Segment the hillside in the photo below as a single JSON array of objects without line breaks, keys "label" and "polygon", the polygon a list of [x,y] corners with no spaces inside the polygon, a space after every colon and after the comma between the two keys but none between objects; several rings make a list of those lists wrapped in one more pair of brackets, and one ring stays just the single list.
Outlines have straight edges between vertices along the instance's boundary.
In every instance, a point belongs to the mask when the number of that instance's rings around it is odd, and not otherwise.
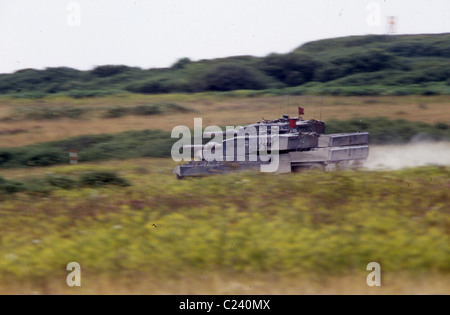
[{"label": "hillside", "polygon": [[308,94],[363,95],[450,94],[450,33],[431,35],[398,35],[394,36],[380,35],[355,36],[314,41],[303,45],[287,54],[271,54],[265,57],[240,56],[208,60],[192,61],[187,58],[180,59],[169,68],[151,69],[143,69],[121,65],[101,65],[87,72],[64,67],[41,70],[23,69],[11,74],[0,74],[0,95],[10,95],[21,98],[39,98],[52,94],[63,94],[76,98],[98,96],[121,93],[134,93],[153,94],[179,92],[185,93],[210,91],[255,90],[273,94]]}]

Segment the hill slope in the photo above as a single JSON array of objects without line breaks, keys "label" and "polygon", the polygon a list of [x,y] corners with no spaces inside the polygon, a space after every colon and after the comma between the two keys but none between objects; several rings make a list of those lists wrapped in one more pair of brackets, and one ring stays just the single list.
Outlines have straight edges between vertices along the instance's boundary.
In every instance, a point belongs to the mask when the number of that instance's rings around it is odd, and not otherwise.
[{"label": "hill slope", "polygon": [[[171,68],[151,69],[134,68],[122,65],[111,65],[99,66],[89,71],[82,71],[64,67],[41,70],[26,69],[10,74],[0,74],[0,94],[11,94],[17,97],[41,97],[48,94],[61,93],[76,97],[85,97],[127,92],[138,93],[198,92],[206,91],[259,90],[281,91],[285,93],[301,94],[306,93],[349,94],[450,94],[450,34],[434,34],[432,35],[400,35],[396,36],[378,35],[356,36],[321,40],[308,43],[287,54],[272,54],[265,57],[239,56],[193,62],[187,58],[180,59]],[[357,87],[357,91],[343,89],[349,87]]]}]

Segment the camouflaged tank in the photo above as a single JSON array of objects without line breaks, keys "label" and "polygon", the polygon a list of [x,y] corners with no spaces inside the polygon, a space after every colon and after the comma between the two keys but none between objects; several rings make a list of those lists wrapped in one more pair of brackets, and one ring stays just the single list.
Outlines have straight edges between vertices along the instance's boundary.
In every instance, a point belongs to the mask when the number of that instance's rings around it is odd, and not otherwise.
[{"label": "camouflaged tank", "polygon": [[369,155],[369,134],[365,132],[330,134],[325,134],[325,122],[316,120],[303,120],[297,116],[293,118],[286,115],[276,120],[266,120],[242,127],[237,130],[230,130],[219,132],[204,133],[204,136],[209,138],[221,135],[222,142],[214,139],[203,145],[184,145],[183,150],[193,150],[194,156],[193,160],[175,167],[174,172],[178,178],[193,176],[202,176],[234,171],[254,169],[256,170],[273,172],[278,174],[293,172],[306,169],[318,169],[347,168],[361,165]]}]

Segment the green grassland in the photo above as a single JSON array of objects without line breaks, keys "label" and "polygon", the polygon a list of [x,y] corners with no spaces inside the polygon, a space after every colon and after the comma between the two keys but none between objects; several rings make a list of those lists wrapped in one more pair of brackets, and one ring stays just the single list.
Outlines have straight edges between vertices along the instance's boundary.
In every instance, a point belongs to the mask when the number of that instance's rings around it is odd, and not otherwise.
[{"label": "green grassland", "polygon": [[[6,181],[27,181],[31,175],[35,179],[63,178],[78,183],[83,176],[101,171],[116,172],[117,178],[126,181],[127,185],[117,185],[115,181],[98,185],[55,186],[48,192],[23,191],[12,194],[3,192],[0,211],[0,288],[13,288],[19,292],[56,293],[65,291],[66,264],[73,261],[80,262],[84,273],[83,284],[86,293],[107,278],[110,283],[130,280],[138,285],[138,293],[155,292],[147,281],[154,278],[182,281],[188,277],[200,277],[213,274],[224,279],[265,279],[266,288],[257,292],[283,292],[283,289],[268,291],[272,279],[323,279],[356,275],[364,284],[367,264],[372,261],[380,262],[383,271],[395,280],[395,275],[449,279],[450,265],[450,169],[446,167],[427,167],[388,172],[355,171],[309,172],[279,176],[256,173],[232,174],[178,181],[170,174],[174,163],[167,159],[142,159],[70,166],[35,168],[30,173],[22,169],[3,171]],[[431,292],[449,293],[450,287],[445,282]],[[100,292],[114,292],[113,288],[101,287]]]}]

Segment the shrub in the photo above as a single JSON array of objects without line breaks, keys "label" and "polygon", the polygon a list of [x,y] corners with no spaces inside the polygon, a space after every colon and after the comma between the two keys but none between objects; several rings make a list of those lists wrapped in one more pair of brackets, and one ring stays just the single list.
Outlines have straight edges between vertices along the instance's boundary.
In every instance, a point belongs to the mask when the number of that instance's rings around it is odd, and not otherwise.
[{"label": "shrub", "polygon": [[131,112],[132,112],[133,115],[152,115],[159,114],[163,112],[163,110],[160,105],[156,104],[157,105],[143,105],[132,108]]},{"label": "shrub", "polygon": [[49,120],[65,118],[80,119],[85,114],[87,110],[82,108],[72,107],[62,107],[56,108],[48,107],[44,108],[30,107],[20,108],[16,109],[17,117],[24,119],[35,120]]},{"label": "shrub", "polygon": [[116,107],[108,109],[104,116],[106,118],[117,118],[122,117],[128,114],[129,112],[127,108],[121,107]]},{"label": "shrub", "polygon": [[77,181],[72,178],[68,176],[60,175],[48,175],[45,180],[49,184],[54,187],[60,188],[63,189],[71,189],[77,187]]},{"label": "shrub", "polygon": [[59,150],[53,149],[49,149],[33,150],[31,149],[26,152],[22,158],[23,163],[28,166],[47,166],[59,164],[67,162],[68,158],[66,155],[66,153]]},{"label": "shrub", "polygon": [[47,93],[38,91],[31,91],[29,92],[19,92],[11,95],[15,98],[22,99],[39,99],[43,98],[47,96]]},{"label": "shrub", "polygon": [[114,172],[110,171],[94,171],[96,172],[91,172],[83,174],[80,179],[80,185],[88,187],[99,187],[107,185],[115,185],[123,187],[130,185],[129,182],[122,178]]},{"label": "shrub", "polygon": [[115,172],[103,171],[97,171],[84,174],[78,179],[71,176],[50,174],[43,178],[39,177],[30,177],[26,178],[22,181],[7,180],[0,176],[0,194],[14,194],[19,192],[23,192],[31,194],[47,195],[56,189],[70,190],[80,187],[99,187],[107,185],[115,185],[123,187],[130,186],[130,183],[124,179],[118,176]]},{"label": "shrub", "polygon": [[7,163],[11,161],[13,156],[14,155],[10,152],[6,151],[0,151],[0,166],[5,163]]},{"label": "shrub", "polygon": [[297,86],[312,80],[317,63],[308,55],[299,53],[295,54],[272,54],[265,58],[263,58],[259,66],[262,71],[269,75],[290,86]]},{"label": "shrub", "polygon": [[9,181],[0,176],[0,193],[5,193],[9,194],[19,192],[23,190],[23,184],[19,182],[13,181]]},{"label": "shrub", "polygon": [[106,65],[104,66],[98,66],[92,70],[91,71],[92,74],[99,77],[107,77],[117,75],[128,71],[133,68],[123,65]]},{"label": "shrub", "polygon": [[20,183],[22,190],[32,194],[46,195],[50,193],[53,189],[48,182],[45,179],[33,177],[32,178],[28,178],[22,183]]},{"label": "shrub", "polygon": [[186,112],[190,111],[190,110],[178,104],[172,103],[157,103],[155,104],[142,105],[134,107],[116,107],[108,109],[104,116],[106,118],[117,118],[122,117],[128,115],[136,115],[141,116],[139,115],[145,116],[161,114],[168,112]]},{"label": "shrub", "polygon": [[97,90],[81,90],[76,89],[63,93],[66,95],[70,97],[78,99],[81,98],[96,97],[100,97],[117,94],[124,93],[124,91],[120,90],[112,90],[114,89],[105,90],[101,89]]},{"label": "shrub", "polygon": [[168,87],[165,85],[164,80],[158,79],[151,79],[144,82],[130,85],[126,88],[129,91],[137,93],[151,94],[164,93],[168,93],[169,91]]},{"label": "shrub", "polygon": [[192,62],[189,58],[184,57],[176,61],[171,67],[173,69],[183,69],[189,64]]},{"label": "shrub", "polygon": [[4,183],[0,183],[0,192],[11,194],[23,191],[25,190],[23,183],[15,181],[5,181]]},{"label": "shrub", "polygon": [[206,73],[203,78],[203,89],[209,91],[227,91],[243,89],[258,90],[263,89],[267,87],[263,73],[246,66],[231,64],[223,64],[213,68]]}]

